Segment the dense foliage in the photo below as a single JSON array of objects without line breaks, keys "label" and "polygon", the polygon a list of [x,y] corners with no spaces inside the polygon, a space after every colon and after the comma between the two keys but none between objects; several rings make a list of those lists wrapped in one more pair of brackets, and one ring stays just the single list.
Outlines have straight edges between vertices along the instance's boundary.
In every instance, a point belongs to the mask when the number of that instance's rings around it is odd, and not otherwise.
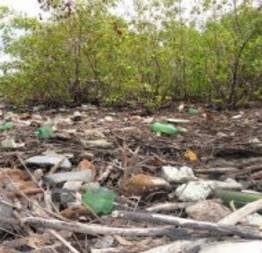
[{"label": "dense foliage", "polygon": [[[47,1],[41,0],[42,7],[49,11],[51,15],[47,21],[16,15],[4,8],[0,10],[3,51],[11,57],[11,61],[0,63],[3,74],[0,78],[0,92],[12,102],[19,104],[36,102],[40,103],[55,104],[93,102],[111,104],[143,104],[150,107],[156,107],[170,100],[192,100],[221,103],[231,108],[253,99],[261,99],[262,95],[262,21],[261,8],[253,6],[248,0],[238,4],[234,1],[224,1],[220,3],[209,1],[204,1],[193,8],[190,20],[186,19],[180,1],[161,0],[149,1],[144,0],[134,1],[134,15],[128,20],[117,16],[114,11],[117,1],[89,0],[64,3],[60,1]],[[205,22],[200,22],[198,16],[207,18]]]}]

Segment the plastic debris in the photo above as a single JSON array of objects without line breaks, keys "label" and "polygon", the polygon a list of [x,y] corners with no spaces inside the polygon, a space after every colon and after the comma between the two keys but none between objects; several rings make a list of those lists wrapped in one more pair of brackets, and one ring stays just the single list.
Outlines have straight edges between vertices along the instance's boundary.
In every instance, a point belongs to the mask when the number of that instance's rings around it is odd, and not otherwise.
[{"label": "plastic debris", "polygon": [[236,253],[234,252],[241,253],[261,253],[262,251],[262,241],[247,241],[243,242],[221,242],[210,245],[205,246],[198,252],[201,253]]},{"label": "plastic debris", "polygon": [[156,133],[160,134],[175,135],[179,133],[177,132],[179,132],[177,128],[171,124],[162,123],[158,122],[156,122],[151,125],[151,130]]},{"label": "plastic debris", "polygon": [[188,114],[192,115],[196,115],[200,112],[198,110],[192,107],[191,106],[188,110]]},{"label": "plastic debris", "polygon": [[97,140],[81,140],[82,145],[86,148],[108,148],[112,147],[112,143],[111,143],[104,139],[99,139]]},{"label": "plastic debris", "polygon": [[117,196],[114,192],[104,187],[98,187],[100,188],[94,187],[88,187],[82,198],[83,203],[87,205],[93,211],[98,215],[106,215],[111,214],[112,210],[113,210],[114,202]]},{"label": "plastic debris", "polygon": [[184,105],[183,103],[179,105],[177,109],[179,110],[177,111],[181,113],[182,111],[183,113],[183,111],[185,107],[185,103]]},{"label": "plastic debris", "polygon": [[184,119],[172,118],[170,118],[166,120],[167,122],[175,124],[186,124],[190,123],[190,120]]},{"label": "plastic debris", "polygon": [[58,166],[61,168],[66,169],[70,169],[72,166],[71,162],[64,156],[56,154],[49,154],[45,155],[41,155],[32,157],[26,160],[26,163],[30,165],[33,165],[41,167]]},{"label": "plastic debris", "polygon": [[92,171],[78,171],[76,172],[71,172],[57,173],[49,175],[44,178],[46,182],[47,182],[52,185],[58,184],[63,182],[72,181],[80,181],[84,183],[91,182],[93,179],[93,175]]},{"label": "plastic debris", "polygon": [[239,192],[233,191],[220,190],[216,190],[215,192],[215,196],[221,199],[225,203],[229,205],[231,201],[232,202],[233,200],[234,205],[238,207],[242,206],[246,204],[257,200],[262,199],[262,194],[260,193]]},{"label": "plastic debris", "polygon": [[196,179],[196,178],[193,171],[190,167],[184,166],[180,167],[168,166],[163,166],[162,169],[162,173],[164,178],[169,182],[184,182]]},{"label": "plastic debris", "polygon": [[54,133],[52,128],[48,126],[43,126],[45,127],[38,128],[35,132],[35,133],[39,138],[48,139],[54,137]]},{"label": "plastic debris", "polygon": [[63,186],[63,188],[69,190],[74,191],[78,191],[80,190],[83,183],[83,181],[67,181]]},{"label": "plastic debris", "polygon": [[113,122],[114,120],[112,116],[107,116],[103,119],[108,122]]},{"label": "plastic debris", "polygon": [[79,111],[75,111],[73,114],[72,119],[74,121],[81,121],[82,119],[82,115]]},{"label": "plastic debris", "polygon": [[72,203],[76,201],[76,196],[74,192],[67,189],[55,189],[54,191],[53,189],[52,195],[51,197],[53,202],[58,203],[64,205],[68,205],[68,203]]},{"label": "plastic debris", "polygon": [[11,122],[4,122],[6,123],[2,123],[0,126],[0,131],[10,130],[10,129],[14,128],[14,124]]},{"label": "plastic debris", "polygon": [[4,148],[13,149],[21,148],[25,146],[25,144],[23,143],[16,143],[14,139],[10,138],[8,138],[6,139],[1,142],[1,146]]},{"label": "plastic debris", "polygon": [[175,194],[180,201],[190,202],[194,202],[202,200],[204,200],[209,196],[212,191],[212,190],[208,182],[204,181],[191,181],[190,183],[184,184],[180,186],[176,189]]}]

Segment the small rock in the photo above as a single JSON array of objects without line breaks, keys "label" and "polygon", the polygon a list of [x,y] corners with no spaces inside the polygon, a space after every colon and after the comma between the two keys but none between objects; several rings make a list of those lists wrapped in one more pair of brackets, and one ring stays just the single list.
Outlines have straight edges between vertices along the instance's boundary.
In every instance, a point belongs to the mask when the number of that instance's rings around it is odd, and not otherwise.
[{"label": "small rock", "polygon": [[186,208],[186,212],[189,216],[191,218],[197,220],[214,222],[218,222],[220,220],[231,213],[229,209],[217,201],[213,200],[204,200],[197,203]]},{"label": "small rock", "polygon": [[26,160],[26,164],[31,165],[42,167],[51,167],[60,164],[59,167],[63,169],[70,169],[72,166],[71,162],[65,157],[61,155],[55,154],[49,154],[47,155],[41,155],[32,157]]},{"label": "small rock", "polygon": [[68,190],[75,191],[79,191],[81,188],[83,182],[81,181],[68,181],[64,184],[63,188]]},{"label": "small rock", "polygon": [[180,186],[176,189],[175,194],[178,198],[180,201],[189,202],[194,202],[202,200],[204,200],[209,196],[212,191],[209,184],[205,181],[191,181],[190,183],[184,184]]},{"label": "small rock", "polygon": [[46,176],[44,179],[46,182],[52,185],[58,184],[63,182],[72,181],[80,181],[84,183],[91,182],[93,179],[93,173],[90,169],[90,171],[86,170],[87,171],[68,172],[62,173],[57,173]]},{"label": "small rock", "polygon": [[184,166],[180,167],[167,166],[163,166],[162,169],[163,177],[169,182],[184,182],[192,180],[196,178],[193,171],[190,167]]},{"label": "small rock", "polygon": [[81,140],[82,145],[86,148],[108,148],[112,147],[112,143],[111,143],[104,139],[99,139],[97,140]]}]

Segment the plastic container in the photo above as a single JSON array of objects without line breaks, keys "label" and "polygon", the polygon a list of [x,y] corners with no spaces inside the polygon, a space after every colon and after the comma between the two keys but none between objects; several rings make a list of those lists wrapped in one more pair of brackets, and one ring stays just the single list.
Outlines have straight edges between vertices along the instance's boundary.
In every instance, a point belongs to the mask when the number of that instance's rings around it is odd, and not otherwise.
[{"label": "plastic container", "polygon": [[46,126],[44,127],[38,128],[35,133],[39,138],[43,138],[45,139],[52,138],[54,135],[54,133],[51,127]]},{"label": "plastic container", "polygon": [[151,125],[151,130],[156,133],[171,135],[176,135],[179,131],[176,127],[171,124],[156,122]]},{"label": "plastic container", "polygon": [[87,205],[90,208],[98,215],[106,215],[111,214],[112,210],[113,210],[114,202],[117,196],[114,192],[104,187],[97,187],[91,186],[86,189],[86,190],[82,198],[83,203]]},{"label": "plastic container", "polygon": [[14,128],[14,124],[11,122],[6,122],[0,125],[0,131],[10,130],[10,129]]}]

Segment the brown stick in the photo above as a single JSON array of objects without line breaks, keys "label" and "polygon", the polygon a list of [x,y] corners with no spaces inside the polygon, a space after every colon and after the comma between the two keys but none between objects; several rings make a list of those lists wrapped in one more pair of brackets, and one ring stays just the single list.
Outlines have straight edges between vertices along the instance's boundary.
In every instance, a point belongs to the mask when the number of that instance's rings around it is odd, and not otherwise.
[{"label": "brown stick", "polygon": [[48,220],[41,218],[31,217],[22,219],[25,224],[37,227],[42,227],[57,230],[64,230],[79,233],[93,235],[111,235],[134,236],[150,236],[169,235],[172,233],[179,231],[171,226],[163,226],[147,228],[128,228],[112,227],[100,225],[92,224],[84,224],[77,222],[66,222],[54,219],[48,219]]},{"label": "brown stick", "polygon": [[244,238],[255,239],[262,239],[262,234],[261,236],[257,230],[251,230],[241,227],[225,225],[212,223],[211,222],[197,221],[190,219],[186,219],[173,216],[153,213],[135,213],[124,211],[115,211],[113,214],[114,217],[130,220],[139,221],[145,221],[155,223],[159,223],[179,226],[192,229],[202,230],[206,230],[214,232],[221,234],[226,235],[234,234]]}]

